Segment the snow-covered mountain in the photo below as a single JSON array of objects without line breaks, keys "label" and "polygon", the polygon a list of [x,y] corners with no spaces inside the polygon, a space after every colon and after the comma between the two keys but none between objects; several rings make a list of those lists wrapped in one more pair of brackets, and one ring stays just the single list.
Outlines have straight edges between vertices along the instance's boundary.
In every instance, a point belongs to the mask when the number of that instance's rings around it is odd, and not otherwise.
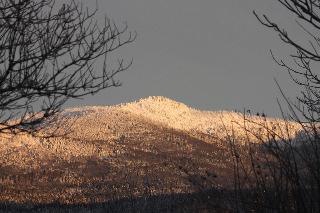
[{"label": "snow-covered mountain", "polygon": [[[240,145],[248,140],[255,143],[268,138],[268,134],[276,133],[283,137],[294,137],[299,128],[297,124],[288,122],[278,119],[247,115],[239,113],[222,111],[217,112],[203,111],[191,108],[184,104],[164,97],[155,96],[139,100],[135,102],[111,106],[96,106],[66,109],[58,117],[57,123],[48,126],[42,131],[43,136],[55,130],[55,134],[62,137],[46,138],[36,138],[29,135],[4,136],[0,137],[0,188],[5,189],[6,193],[0,193],[0,201],[28,202],[48,202],[57,201],[65,203],[88,202],[93,196],[97,202],[113,199],[113,196],[124,197],[129,194],[128,188],[118,188],[122,183],[129,183],[135,185],[134,196],[138,196],[145,191],[144,180],[148,178],[154,194],[178,192],[189,192],[230,183],[228,179],[232,169],[228,146],[226,139],[232,135]],[[40,186],[42,190],[31,190]],[[290,131],[287,135],[286,126]],[[92,189],[92,183],[96,188]]]},{"label": "snow-covered mountain", "polygon": [[[290,127],[290,135],[293,137],[299,128],[299,125],[279,119],[262,117],[262,116],[245,115],[241,113],[222,111],[203,111],[191,108],[184,104],[162,96],[153,96],[130,103],[104,107],[98,106],[66,109],[60,116],[66,121],[64,129],[71,129],[74,134],[81,134],[81,137],[94,137],[99,134],[107,137],[111,129],[118,134],[131,134],[132,132],[145,131],[139,127],[145,122],[153,124],[165,128],[170,128],[187,133],[194,132],[218,136],[220,138],[224,136],[226,132],[233,130],[236,135],[242,135],[249,130],[254,134],[267,134],[267,129],[272,129],[283,137],[288,137],[286,130],[286,125]],[[137,126],[132,124],[139,124]]]}]

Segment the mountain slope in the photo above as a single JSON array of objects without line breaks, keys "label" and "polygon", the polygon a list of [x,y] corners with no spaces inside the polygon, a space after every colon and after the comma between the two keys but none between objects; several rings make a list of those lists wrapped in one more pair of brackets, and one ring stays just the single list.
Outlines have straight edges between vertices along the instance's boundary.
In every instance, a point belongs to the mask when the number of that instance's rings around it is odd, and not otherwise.
[{"label": "mountain slope", "polygon": [[[65,136],[56,138],[35,138],[29,135],[22,135],[1,137],[0,146],[0,189],[4,192],[0,194],[0,201],[44,203],[58,202],[63,203],[86,203],[99,202],[131,196],[137,197],[146,194],[158,195],[171,193],[194,192],[215,187],[227,186],[231,184],[232,165],[226,141],[227,133],[233,133],[240,143],[246,136],[243,124],[244,118],[242,114],[231,112],[210,112],[193,109],[181,103],[162,97],[151,97],[131,103],[105,107],[90,107],[67,109],[60,114],[59,128],[56,133]],[[290,125],[293,136],[298,129],[297,125],[293,123],[286,124],[284,121],[253,116],[248,116],[250,122],[244,126],[254,132],[263,133],[263,126],[274,126],[276,131],[280,132],[286,125]],[[53,125],[46,127],[45,132],[54,129]],[[252,141],[258,142],[252,133]]]}]

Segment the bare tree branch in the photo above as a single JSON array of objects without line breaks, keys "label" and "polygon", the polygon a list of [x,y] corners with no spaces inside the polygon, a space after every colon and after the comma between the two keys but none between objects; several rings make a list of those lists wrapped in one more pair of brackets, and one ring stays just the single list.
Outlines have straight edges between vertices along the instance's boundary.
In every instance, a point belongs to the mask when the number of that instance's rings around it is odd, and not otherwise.
[{"label": "bare tree branch", "polygon": [[[0,2],[0,132],[35,131],[35,126],[57,113],[68,99],[82,97],[88,94],[94,94],[106,88],[120,86],[119,82],[113,78],[119,73],[128,69],[132,62],[126,63],[120,58],[115,68],[106,62],[110,54],[121,47],[135,41],[136,33],[128,32],[127,24],[122,29],[106,16],[103,25],[96,20],[97,8],[91,12],[76,0],[64,1],[62,5],[54,0],[5,0]],[[95,64],[102,60],[102,67],[98,69]]]}]

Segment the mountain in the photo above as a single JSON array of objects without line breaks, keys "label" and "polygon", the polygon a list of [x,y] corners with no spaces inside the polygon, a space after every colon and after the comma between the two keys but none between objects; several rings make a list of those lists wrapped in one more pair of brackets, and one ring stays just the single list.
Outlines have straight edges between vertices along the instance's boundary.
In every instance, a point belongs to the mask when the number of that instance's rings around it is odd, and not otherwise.
[{"label": "mountain", "polygon": [[[240,146],[249,140],[254,143],[258,143],[267,138],[270,129],[284,137],[294,137],[299,128],[297,124],[278,119],[247,115],[241,113],[221,111],[217,112],[203,111],[191,108],[184,104],[164,97],[155,96],[143,99],[130,103],[104,107],[100,106],[66,109],[58,115],[57,123],[49,124],[42,130],[42,134],[46,135],[53,132],[59,137],[34,137],[26,134],[14,135],[0,135],[0,202],[29,203],[63,203],[67,204],[104,202],[129,197],[140,197],[146,194],[156,196],[165,194],[186,193],[198,192],[204,190],[231,186],[233,170],[229,147],[228,138],[231,134]],[[290,130],[289,135],[284,133],[287,126]]]}]

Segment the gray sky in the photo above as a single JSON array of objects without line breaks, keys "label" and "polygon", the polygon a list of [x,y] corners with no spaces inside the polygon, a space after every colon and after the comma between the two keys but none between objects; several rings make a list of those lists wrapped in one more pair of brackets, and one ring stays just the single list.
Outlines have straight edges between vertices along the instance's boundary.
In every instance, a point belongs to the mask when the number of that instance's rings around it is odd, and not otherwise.
[{"label": "gray sky", "polygon": [[[286,56],[289,52],[279,40],[277,35],[272,31],[264,27],[257,21],[252,13],[254,9],[259,13],[264,13],[284,24],[289,30],[295,26],[289,19],[288,12],[275,0],[181,0],[99,0],[99,10],[120,24],[126,21],[131,29],[137,31],[138,37],[135,42],[117,52],[120,55],[129,60],[133,57],[134,63],[128,72],[118,74],[118,79],[123,83],[123,87],[108,89],[94,96],[88,96],[79,101],[70,101],[68,106],[83,105],[108,105],[131,101],[147,96],[160,95],[175,99],[196,108],[208,110],[228,110],[250,108],[254,111],[266,112],[270,116],[279,115],[276,99],[280,94],[272,78],[276,77],[288,95],[292,97],[296,94],[293,85],[288,79],[288,74],[275,65],[269,53],[270,48],[281,58]],[[90,8],[91,3],[87,3]]]}]

